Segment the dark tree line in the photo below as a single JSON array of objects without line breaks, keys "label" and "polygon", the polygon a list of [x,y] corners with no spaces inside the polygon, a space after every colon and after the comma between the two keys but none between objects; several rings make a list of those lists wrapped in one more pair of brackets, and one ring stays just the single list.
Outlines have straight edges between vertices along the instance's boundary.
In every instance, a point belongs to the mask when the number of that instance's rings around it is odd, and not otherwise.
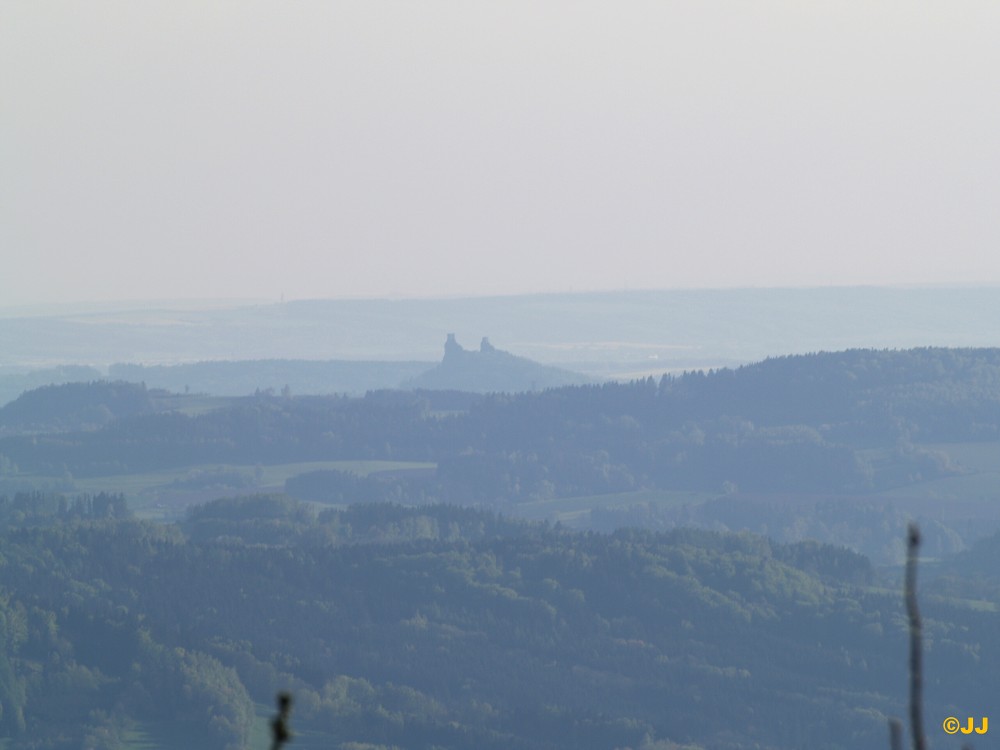
[{"label": "dark tree line", "polygon": [[[929,442],[997,439],[1000,422],[1000,357],[997,350],[926,349],[901,352],[855,351],[773,359],[747,367],[629,383],[563,388],[537,393],[460,398],[455,394],[436,395],[430,392],[373,392],[363,398],[259,396],[232,400],[228,406],[197,416],[117,409],[116,417],[100,430],[10,437],[0,440],[0,469],[59,477],[89,477],[211,463],[263,464],[341,459],[379,459],[435,462],[440,468],[435,486],[355,487],[358,492],[392,500],[404,492],[447,502],[517,502],[524,499],[620,492],[642,487],[718,491],[731,486],[747,492],[864,492],[950,474],[956,468],[920,445]],[[95,388],[107,400],[124,387],[95,384],[80,388],[65,386],[56,402],[76,398],[93,407]],[[29,395],[5,408],[26,411],[38,399]],[[882,451],[880,460],[871,459],[872,448]]]}]

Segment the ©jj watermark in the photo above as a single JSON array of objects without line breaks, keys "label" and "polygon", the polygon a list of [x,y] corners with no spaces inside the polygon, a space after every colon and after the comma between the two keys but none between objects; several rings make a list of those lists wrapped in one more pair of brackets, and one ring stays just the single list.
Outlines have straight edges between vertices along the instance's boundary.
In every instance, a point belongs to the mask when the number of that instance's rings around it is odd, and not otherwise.
[{"label": "\u00a9jj watermark", "polygon": [[975,721],[974,717],[968,717],[964,726],[958,718],[954,717],[948,717],[943,722],[943,729],[948,734],[955,734],[960,732],[963,734],[986,734],[988,730],[988,717],[981,717],[979,726],[975,726]]}]

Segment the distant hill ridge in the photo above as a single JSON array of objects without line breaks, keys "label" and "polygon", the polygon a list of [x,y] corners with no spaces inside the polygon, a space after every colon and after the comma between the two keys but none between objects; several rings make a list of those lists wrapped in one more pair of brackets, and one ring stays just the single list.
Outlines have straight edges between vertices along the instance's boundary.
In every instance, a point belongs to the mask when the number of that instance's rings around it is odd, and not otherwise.
[{"label": "distant hill ridge", "polygon": [[158,364],[115,363],[104,373],[95,368],[70,366],[26,372],[0,373],[0,405],[12,402],[26,392],[44,386],[105,380],[143,383],[148,387],[178,393],[206,394],[224,397],[239,397],[262,391],[278,392],[287,389],[297,395],[347,394],[360,396],[369,391],[392,389],[460,390],[475,393],[527,391],[592,382],[584,375],[545,365],[496,349],[484,338],[479,351],[468,351],[459,345],[451,333],[446,344],[444,360],[437,365],[430,361],[401,361],[303,360],[299,359],[208,361],[168,365]]},{"label": "distant hill ridge", "polygon": [[498,392],[519,392],[541,390],[547,388],[586,383],[588,379],[579,374],[559,368],[543,365],[529,359],[495,348],[487,337],[483,337],[478,351],[466,349],[459,344],[454,333],[449,333],[445,342],[443,359],[437,366],[405,382],[402,387],[409,389],[457,390],[481,393]]},{"label": "distant hill ridge", "polygon": [[115,364],[108,369],[112,378],[146,383],[150,387],[164,388],[176,392],[206,393],[216,396],[242,396],[269,389],[280,391],[287,386],[293,393],[317,395],[340,393],[361,395],[370,390],[392,389],[408,378],[418,375],[432,365],[432,361],[379,361],[266,359],[259,360],[208,361],[170,365]]}]

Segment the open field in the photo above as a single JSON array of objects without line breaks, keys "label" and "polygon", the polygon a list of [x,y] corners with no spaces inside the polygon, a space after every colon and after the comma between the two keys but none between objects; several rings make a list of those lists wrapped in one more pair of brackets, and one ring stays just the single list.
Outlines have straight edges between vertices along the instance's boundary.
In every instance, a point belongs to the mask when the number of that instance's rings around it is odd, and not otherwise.
[{"label": "open field", "polygon": [[[525,520],[558,522],[573,529],[610,529],[619,524],[644,525],[647,514],[657,529],[665,524],[686,523],[687,514],[673,512],[687,506],[693,511],[690,521],[738,530],[745,527],[761,532],[754,507],[771,514],[778,507],[788,506],[782,518],[802,517],[804,529],[809,527],[824,503],[843,501],[845,508],[884,507],[884,513],[938,523],[957,533],[966,545],[1000,528],[1000,442],[929,444],[921,447],[943,454],[962,473],[935,479],[916,481],[880,492],[848,496],[799,494],[734,495],[737,505],[719,509],[709,502],[720,498],[718,493],[647,489],[615,494],[540,499],[506,506],[503,512]],[[70,479],[51,476],[15,477],[20,482],[51,490],[63,482],[67,493],[121,492],[141,520],[173,521],[182,518],[189,505],[201,504],[221,497],[283,492],[285,480],[306,472],[329,469],[364,474],[434,470],[435,464],[403,461],[318,461],[274,465],[206,464],[138,474]],[[822,529],[802,532],[805,535],[852,546],[844,535],[830,539]],[[695,510],[699,506],[714,507],[706,515]],[[600,511],[617,511],[601,517]],[[767,523],[777,523],[777,516]]]},{"label": "open field", "polygon": [[[319,470],[337,470],[363,475],[381,472],[435,468],[433,463],[390,461],[372,461],[358,460],[291,463],[259,466],[227,464],[206,464],[138,474],[128,474],[76,479],[73,483],[74,489],[68,494],[106,492],[123,494],[137,517],[150,520],[171,520],[178,517],[187,506],[212,500],[221,497],[259,493],[283,492],[286,479],[303,473]],[[25,478],[38,483],[39,487],[49,486],[56,481],[56,477],[41,476]]]},{"label": "open field", "polygon": [[[1000,442],[980,443],[935,444],[924,447],[944,454],[965,472],[955,476],[917,481],[881,492],[852,496],[852,501],[864,500],[890,503],[914,514],[945,518],[951,516],[1000,518]],[[531,520],[559,521],[571,527],[586,527],[590,511],[597,509],[618,509],[647,504],[654,508],[675,508],[685,505],[694,506],[719,497],[718,493],[660,490],[641,490],[625,493],[540,500],[518,504],[511,512],[515,515]],[[757,500],[767,499],[772,503],[788,503],[792,506],[815,502],[817,497],[792,494],[753,496]]]},{"label": "open field", "polygon": [[154,392],[152,396],[152,400],[155,408],[160,411],[175,411],[190,416],[198,416],[231,404],[232,400],[226,397],[201,394],[168,394],[164,395]]},{"label": "open field", "polygon": [[921,481],[881,492],[876,496],[894,500],[906,500],[922,506],[924,510],[943,510],[945,506],[950,512],[968,512],[973,506],[977,513],[993,508],[989,515],[1000,518],[1000,442],[929,444],[922,447],[942,453],[963,473],[953,476]]}]

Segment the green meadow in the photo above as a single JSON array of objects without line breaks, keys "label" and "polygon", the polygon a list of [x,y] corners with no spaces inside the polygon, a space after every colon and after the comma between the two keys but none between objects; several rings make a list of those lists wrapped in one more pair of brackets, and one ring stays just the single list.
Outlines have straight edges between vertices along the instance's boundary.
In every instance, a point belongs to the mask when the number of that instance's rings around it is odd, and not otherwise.
[{"label": "green meadow", "polygon": [[[137,517],[152,520],[172,520],[188,505],[228,496],[262,493],[283,492],[285,480],[297,475],[318,470],[337,470],[365,476],[378,472],[434,468],[436,464],[420,462],[358,460],[341,460],[267,465],[209,464],[182,467],[143,473],[115,475],[74,479],[72,493],[96,493],[103,492],[123,494]],[[57,480],[54,476],[25,477],[41,488]]]}]

